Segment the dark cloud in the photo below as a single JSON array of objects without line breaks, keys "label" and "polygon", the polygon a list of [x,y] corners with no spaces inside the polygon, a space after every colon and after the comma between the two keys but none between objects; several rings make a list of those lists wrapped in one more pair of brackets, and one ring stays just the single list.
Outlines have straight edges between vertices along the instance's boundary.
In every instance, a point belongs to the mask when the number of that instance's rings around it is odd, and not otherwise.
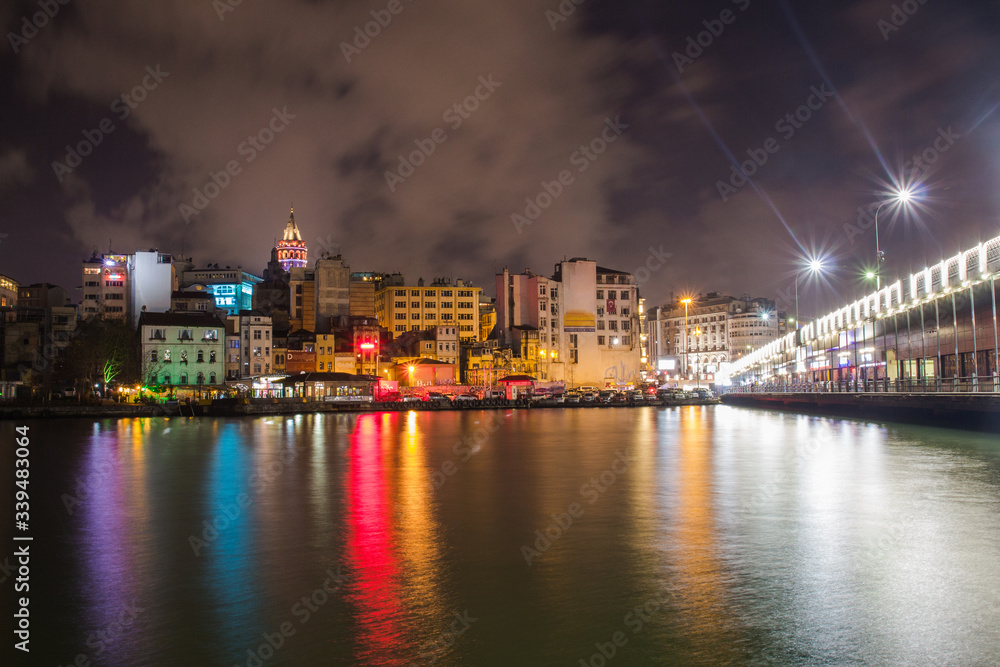
[{"label": "dark cloud", "polygon": [[[504,265],[547,273],[561,257],[588,256],[625,271],[643,265],[650,246],[663,244],[674,257],[642,287],[653,303],[685,289],[773,295],[787,286],[798,251],[834,250],[842,278],[809,296],[828,300],[857,290],[854,269],[874,254],[867,237],[848,239],[842,229],[911,156],[931,146],[940,127],[963,135],[925,174],[932,198],[914,222],[894,221],[886,230],[894,270],[997,234],[1000,81],[993,65],[1000,55],[996,4],[966,0],[925,4],[886,40],[878,23],[892,12],[892,2],[767,3],[760,2],[662,3],[589,0],[553,29],[544,13],[559,3],[535,1],[411,3],[362,48],[343,53],[379,7],[361,2],[242,3],[220,19],[210,2],[118,3],[78,0],[21,50],[0,58],[0,87],[10,100],[0,132],[1,225],[12,234],[0,247],[0,270],[20,279],[79,284],[78,261],[94,247],[182,249],[198,261],[263,268],[293,200],[300,227],[313,248],[338,246],[356,269],[471,277],[492,292],[492,273]],[[716,184],[777,132],[775,124],[825,82],[839,92],[779,146],[749,184],[722,202]],[[106,116],[115,130],[61,183],[50,167]],[[234,160],[240,168],[205,209],[185,223],[179,210]],[[566,169],[574,177],[532,223],[519,229],[511,222]],[[629,127],[582,171],[574,159],[617,115]],[[728,8],[735,18],[679,73],[675,58]],[[135,89],[157,65],[169,74],[121,119],[111,105]],[[294,118],[248,161],[245,141],[265,131],[276,111]],[[422,146],[435,150],[390,189],[385,173]],[[13,31],[27,6],[0,14]],[[485,94],[483,79],[500,83]]]}]

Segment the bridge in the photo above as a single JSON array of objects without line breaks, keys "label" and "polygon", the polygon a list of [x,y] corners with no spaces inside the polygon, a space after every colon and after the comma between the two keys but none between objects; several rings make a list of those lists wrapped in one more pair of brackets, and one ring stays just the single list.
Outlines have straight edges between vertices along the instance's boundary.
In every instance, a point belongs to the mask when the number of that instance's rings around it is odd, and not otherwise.
[{"label": "bridge", "polygon": [[1000,270],[1000,236],[885,286],[755,350],[730,365],[719,385],[729,385],[724,391],[735,394],[864,393],[929,394],[1000,394],[1000,373],[998,367],[997,277]]}]

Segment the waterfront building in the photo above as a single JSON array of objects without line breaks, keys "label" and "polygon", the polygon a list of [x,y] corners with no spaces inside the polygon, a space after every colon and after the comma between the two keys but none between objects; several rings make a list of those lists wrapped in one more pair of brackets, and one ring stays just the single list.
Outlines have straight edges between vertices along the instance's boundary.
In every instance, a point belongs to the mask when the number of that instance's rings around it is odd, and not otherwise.
[{"label": "waterfront building", "polygon": [[272,374],[272,335],[273,331],[271,318],[256,311],[249,310],[240,312],[238,316],[233,318],[237,324],[240,343],[240,378],[246,378],[258,377]]},{"label": "waterfront building", "polygon": [[4,379],[10,381],[32,385],[36,384],[40,379],[37,369],[43,368],[41,353],[44,347],[44,326],[42,321],[33,319],[29,320],[24,319],[5,323],[3,328],[4,334],[3,345]]},{"label": "waterfront building", "polygon": [[[494,386],[499,378],[509,374],[496,339],[468,344],[462,344],[460,350],[460,378],[465,385],[485,386]],[[509,350],[505,350],[509,359]]]},{"label": "waterfront building", "polygon": [[378,382],[377,378],[346,373],[328,372],[309,372],[288,377],[277,384],[283,388],[282,396],[294,397],[331,402],[372,402]]},{"label": "waterfront building", "polygon": [[402,360],[395,363],[393,375],[400,387],[435,386],[457,384],[457,366],[431,358],[418,358],[409,360]]},{"label": "waterfront building", "polygon": [[139,326],[142,355],[142,377],[150,388],[167,391],[173,396],[209,396],[218,394],[224,385],[225,371],[224,345],[226,338],[226,324],[214,313],[195,312],[179,313],[157,313],[145,312],[140,315]]},{"label": "waterfront building", "polygon": [[342,351],[335,352],[334,358],[334,371],[345,373],[356,373],[358,366],[357,360],[355,354],[350,351]]},{"label": "waterfront building", "polygon": [[272,349],[272,372],[277,376],[285,375],[286,373],[287,338],[275,332],[273,336],[274,339]]},{"label": "waterfront building", "polygon": [[689,382],[713,384],[716,376],[730,363],[755,348],[778,338],[780,321],[773,300],[763,298],[737,297],[712,292],[694,297],[686,306],[679,296],[672,303],[651,310],[648,320],[648,354],[660,380],[668,382]]},{"label": "waterfront building", "polygon": [[128,315],[127,310],[130,292],[128,281],[128,264],[129,256],[125,254],[108,253],[100,255],[95,252],[91,258],[83,262],[83,280],[82,287],[81,316],[88,319],[92,317],[125,319]]},{"label": "waterfront building", "polygon": [[539,368],[543,368],[547,373],[550,369],[549,363],[540,360],[538,346],[537,331],[523,331],[519,345],[513,346],[501,347],[498,340],[491,340],[469,344],[462,344],[460,360],[460,376],[465,384],[479,386],[496,386],[500,378],[510,375],[521,374],[538,376]]},{"label": "waterfront building", "polygon": [[232,317],[226,317],[224,321],[226,326],[226,333],[224,354],[225,356],[225,377],[227,382],[239,380],[241,373],[241,340],[238,321]]},{"label": "waterfront building", "polygon": [[479,299],[482,289],[462,279],[456,279],[453,285],[451,278],[437,278],[429,285],[425,285],[423,279],[419,279],[415,285],[406,285],[401,274],[394,274],[382,280],[375,294],[375,311],[379,324],[397,336],[408,331],[418,331],[440,325],[457,326],[460,340],[474,341],[480,339]]},{"label": "waterfront building", "polygon": [[773,301],[764,299],[746,300],[735,308],[730,310],[727,323],[729,335],[730,362],[734,361],[754,350],[780,338],[780,322],[778,314],[775,310]]},{"label": "waterfront building", "polygon": [[99,255],[96,251],[90,259],[83,261],[81,316],[85,318],[97,317],[127,319],[133,326],[137,326],[141,312],[165,312],[171,308],[171,297],[177,286],[177,278],[172,255],[151,249],[128,254],[110,252]]},{"label": "waterfront building", "polygon": [[78,323],[78,306],[68,303],[66,292],[63,288],[46,283],[19,286],[16,308],[6,310],[0,318],[0,364],[3,368],[3,378],[36,387],[49,381],[59,355],[71,345]]},{"label": "waterfront building", "polygon": [[780,391],[818,382],[824,390],[867,391],[906,391],[1000,391],[1000,369],[998,365],[998,311],[1000,307],[996,282],[1000,267],[1000,237],[993,238],[893,282],[885,278],[881,288],[810,322],[797,324],[791,331],[735,361],[727,371],[728,379],[742,386],[760,382]]},{"label": "waterfront building", "polygon": [[304,329],[300,329],[288,333],[286,342],[285,363],[285,373],[289,375],[304,373],[315,372],[317,363],[316,356],[316,335],[312,332]]},{"label": "waterfront building", "polygon": [[[336,343],[334,334],[316,334],[315,339],[315,354],[316,362],[315,371],[320,372],[336,372]],[[353,366],[353,357],[350,358]]]},{"label": "waterfront building", "polygon": [[293,268],[305,268],[307,264],[308,249],[302,238],[294,218],[294,210],[292,207],[283,233],[282,240],[277,243],[276,250],[278,262],[284,271],[290,273]]},{"label": "waterfront building", "polygon": [[544,381],[565,381],[570,388],[585,385],[622,388],[639,383],[641,362],[638,307],[638,290],[632,274],[598,266],[596,262],[585,258],[574,258],[556,264],[552,278],[526,271],[521,274],[511,274],[506,268],[496,276],[497,335],[501,347],[511,347],[515,359],[522,360],[515,373],[535,375]]},{"label": "waterfront building", "polygon": [[640,373],[644,381],[650,373],[650,366],[648,353],[649,347],[649,338],[648,323],[645,310],[645,299],[640,297],[638,300],[638,310],[640,345]]},{"label": "waterfront building", "polygon": [[[373,316],[372,318],[352,318],[352,324],[350,329],[353,346],[353,354],[356,361],[356,368],[355,372],[361,375],[377,375],[382,341],[382,330]],[[453,333],[456,327],[450,327]]]},{"label": "waterfront building", "polygon": [[434,358],[452,364],[458,364],[460,353],[458,332],[456,326],[437,326],[432,329],[434,350],[433,351]]},{"label": "waterfront building", "polygon": [[137,326],[140,314],[144,312],[165,312],[171,309],[171,300],[175,279],[171,255],[152,249],[148,251],[138,251],[126,257],[126,271],[128,290],[127,311],[133,326]]}]

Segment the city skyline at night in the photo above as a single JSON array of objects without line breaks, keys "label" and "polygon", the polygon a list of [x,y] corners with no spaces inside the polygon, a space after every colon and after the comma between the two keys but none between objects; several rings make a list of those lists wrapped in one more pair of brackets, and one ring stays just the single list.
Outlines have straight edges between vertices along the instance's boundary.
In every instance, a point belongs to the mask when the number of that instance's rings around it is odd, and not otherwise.
[{"label": "city skyline at night", "polygon": [[872,212],[894,187],[911,186],[923,195],[918,205],[881,212],[887,271],[902,275],[996,234],[1000,90],[988,65],[997,58],[997,8],[986,2],[885,4],[870,1],[831,6],[739,1],[684,8],[590,1],[579,6],[524,2],[494,6],[393,4],[393,8],[347,3],[291,3],[279,8],[165,4],[153,10],[86,2],[53,5],[51,17],[29,1],[2,9],[10,49],[0,57],[0,85],[9,101],[0,131],[1,258],[5,272],[23,283],[49,281],[75,289],[78,262],[94,250],[149,248],[261,272],[290,200],[295,202],[305,244],[316,254],[336,246],[358,266],[430,277],[446,271],[485,286],[502,266],[548,272],[555,257],[590,256],[628,272],[644,265],[651,244],[673,255],[641,288],[652,304],[666,302],[671,291],[753,293],[784,301],[803,257],[830,256],[829,282],[802,288],[820,312],[865,291],[857,276],[875,263]]}]

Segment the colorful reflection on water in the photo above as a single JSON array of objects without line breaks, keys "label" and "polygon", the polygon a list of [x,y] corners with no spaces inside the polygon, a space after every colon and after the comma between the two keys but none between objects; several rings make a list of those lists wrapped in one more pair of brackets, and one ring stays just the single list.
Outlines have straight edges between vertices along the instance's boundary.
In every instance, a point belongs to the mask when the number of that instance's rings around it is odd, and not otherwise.
[{"label": "colorful reflection on water", "polygon": [[[993,437],[914,427],[894,427],[717,407],[315,415],[245,419],[163,419],[33,422],[32,437],[40,446],[32,462],[32,496],[41,505],[38,572],[31,589],[38,619],[38,660],[69,665],[80,655],[94,664],[424,665],[591,664],[616,633],[626,640],[609,664],[814,664],[867,663],[992,664],[1000,653],[997,561],[1000,556],[1000,446]],[[574,502],[584,509],[570,527],[551,528]],[[525,563],[523,545],[545,546],[533,563]],[[539,531],[553,535],[549,545],[537,542]]]}]

